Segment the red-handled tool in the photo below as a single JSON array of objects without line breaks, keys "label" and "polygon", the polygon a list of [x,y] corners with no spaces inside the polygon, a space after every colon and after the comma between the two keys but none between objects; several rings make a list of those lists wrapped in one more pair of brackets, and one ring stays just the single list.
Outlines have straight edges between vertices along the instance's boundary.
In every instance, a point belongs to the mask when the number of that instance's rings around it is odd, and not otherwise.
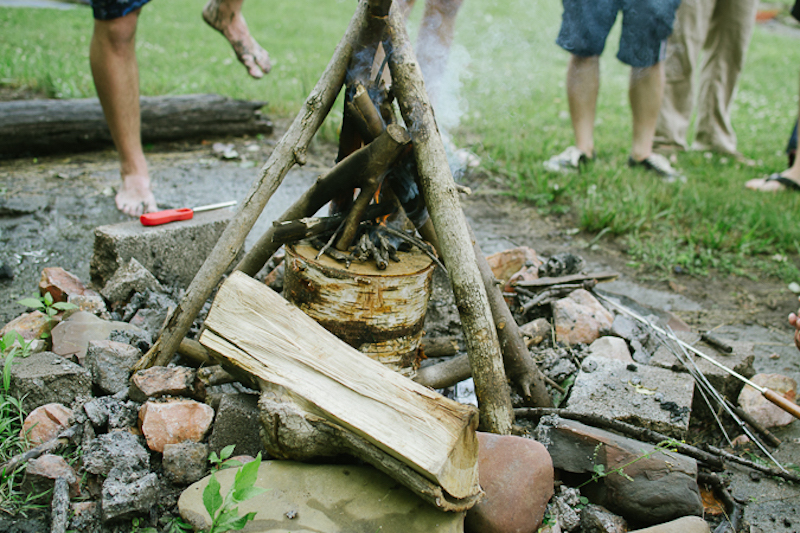
[{"label": "red-handled tool", "polygon": [[193,218],[194,213],[213,210],[232,206],[236,204],[236,201],[231,201],[193,208],[184,208],[163,210],[158,212],[146,213],[140,216],[140,221],[143,226],[152,226],[164,224],[175,221],[186,220]]}]

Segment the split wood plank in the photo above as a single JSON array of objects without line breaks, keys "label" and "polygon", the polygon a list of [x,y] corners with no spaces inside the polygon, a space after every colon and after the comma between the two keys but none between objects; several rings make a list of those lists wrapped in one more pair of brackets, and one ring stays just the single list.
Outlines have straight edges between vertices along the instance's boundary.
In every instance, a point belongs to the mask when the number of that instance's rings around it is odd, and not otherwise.
[{"label": "split wood plank", "polygon": [[346,429],[407,465],[426,478],[437,483],[454,498],[467,498],[479,493],[477,462],[477,411],[474,407],[457,403],[392,371],[346,344],[269,288],[240,272],[234,272],[221,286],[208,315],[200,342],[241,369],[267,382],[282,388],[317,415]]}]

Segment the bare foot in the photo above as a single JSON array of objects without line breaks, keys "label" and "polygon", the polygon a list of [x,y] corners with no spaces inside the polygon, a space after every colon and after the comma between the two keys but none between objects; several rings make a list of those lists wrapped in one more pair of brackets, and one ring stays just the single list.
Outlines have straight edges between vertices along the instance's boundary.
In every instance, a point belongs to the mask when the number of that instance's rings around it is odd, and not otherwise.
[{"label": "bare foot", "polygon": [[269,55],[252,37],[241,13],[241,0],[209,0],[203,10],[202,15],[205,21],[224,35],[231,44],[238,59],[247,69],[250,76],[257,79],[270,72],[271,66]]},{"label": "bare foot", "polygon": [[150,180],[148,176],[136,176],[130,175],[123,178],[123,184],[121,189],[117,193],[115,200],[117,208],[124,213],[133,217],[137,217],[145,213],[152,212],[157,210],[157,205],[150,186]]}]

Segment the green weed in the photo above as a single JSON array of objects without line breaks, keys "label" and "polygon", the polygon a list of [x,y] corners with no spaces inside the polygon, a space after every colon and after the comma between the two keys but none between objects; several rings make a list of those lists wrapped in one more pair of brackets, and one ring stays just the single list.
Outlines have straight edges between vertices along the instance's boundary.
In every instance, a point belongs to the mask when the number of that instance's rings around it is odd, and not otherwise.
[{"label": "green weed", "polygon": [[232,455],[236,445],[228,445],[221,450],[219,455],[212,451],[210,454],[208,459],[212,466],[212,470],[216,471],[228,468],[237,467],[243,465],[240,461],[230,458]]},{"label": "green weed", "polygon": [[256,516],[256,512],[251,512],[239,517],[238,504],[266,491],[265,489],[254,486],[261,461],[260,452],[255,460],[247,463],[240,467],[235,476],[235,481],[224,498],[221,494],[221,486],[213,473],[203,493],[203,503],[212,520],[211,528],[208,533],[225,533],[229,531],[241,529]]},{"label": "green weed", "polygon": [[[37,298],[28,298],[20,300],[18,304],[43,312],[48,318],[52,327],[55,315],[60,311],[76,309],[77,305],[66,302],[55,302],[51,294],[47,291],[44,295]],[[50,332],[45,332],[41,334],[41,338],[46,338],[50,336]]]}]

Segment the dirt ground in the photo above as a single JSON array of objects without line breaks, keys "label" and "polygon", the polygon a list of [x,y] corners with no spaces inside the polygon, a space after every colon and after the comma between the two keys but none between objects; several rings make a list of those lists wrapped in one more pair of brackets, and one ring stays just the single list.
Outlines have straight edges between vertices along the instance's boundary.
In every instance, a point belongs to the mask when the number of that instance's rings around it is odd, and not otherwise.
[{"label": "dirt ground", "polygon": [[[628,268],[623,242],[576,233],[570,217],[542,217],[534,208],[514,202],[489,177],[476,173],[463,180],[474,192],[463,198],[464,210],[486,255],[520,245],[530,246],[545,257],[567,250],[586,259],[590,270],[614,270],[620,273],[618,281],[601,285],[602,289],[626,295],[646,305],[673,312],[698,331],[713,329],[724,338],[756,342],[756,371],[779,372],[800,381],[800,353],[794,347],[786,316],[797,309],[797,297],[778,281],[720,277],[698,278],[680,276],[667,280]],[[128,220],[115,209],[113,197],[119,180],[116,153],[109,149],[102,151],[0,160],[0,325],[26,311],[16,301],[35,294],[42,267],[61,266],[88,283],[95,227]],[[278,133],[269,138],[212,139],[156,145],[147,150],[157,198],[161,208],[191,207],[245,198],[278,137]],[[734,494],[750,501],[745,517],[761,531],[800,531],[800,516],[793,515],[800,506],[800,489],[743,471],[735,475]],[[269,203],[246,243],[248,249],[270,224],[333,161],[334,146],[314,144],[306,167],[291,171]],[[785,441],[775,454],[784,463],[800,464],[800,421],[776,433]],[[224,161],[212,150],[213,142],[233,143],[241,158]],[[278,121],[276,131],[286,126]]]}]

